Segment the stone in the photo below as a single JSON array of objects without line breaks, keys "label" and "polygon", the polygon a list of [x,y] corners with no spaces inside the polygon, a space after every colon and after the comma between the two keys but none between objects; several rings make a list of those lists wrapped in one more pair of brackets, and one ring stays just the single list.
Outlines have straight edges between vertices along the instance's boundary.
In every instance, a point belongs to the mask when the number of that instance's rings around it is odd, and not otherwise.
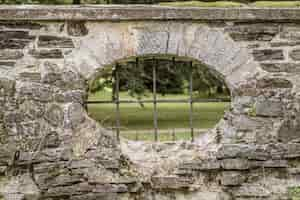
[{"label": "stone", "polygon": [[19,79],[23,81],[37,82],[38,84],[41,80],[41,75],[40,73],[30,72],[23,72],[19,74]]},{"label": "stone", "polygon": [[299,61],[300,59],[300,49],[293,49],[292,52],[291,50],[289,54],[290,58],[291,58],[296,61]]},{"label": "stone", "polygon": [[35,22],[21,21],[1,21],[0,23],[0,27],[12,29],[23,29],[38,30],[45,26],[43,25]]},{"label": "stone", "polygon": [[85,91],[79,90],[68,90],[68,91],[57,93],[55,95],[55,97],[54,97],[57,102],[67,103],[70,102],[78,103],[82,105],[84,104],[85,99],[87,99],[87,95]]},{"label": "stone", "polygon": [[266,23],[255,23],[253,24],[239,24],[225,29],[225,31],[229,33],[229,34],[233,40],[238,41],[271,41],[274,37],[279,31],[279,27],[275,25],[269,25]]},{"label": "stone", "polygon": [[55,104],[50,104],[46,110],[45,117],[46,121],[47,121],[52,125],[56,127],[62,125],[64,117],[64,114],[62,109],[59,105]]},{"label": "stone", "polygon": [[61,50],[57,49],[53,49],[49,50],[45,49],[38,50],[34,49],[35,50],[30,50],[29,53],[31,55],[35,58],[44,59],[59,59],[63,58],[63,55]]},{"label": "stone", "polygon": [[274,73],[278,72],[295,73],[300,73],[300,64],[296,63],[262,63],[260,64],[262,68],[262,69],[268,72]]},{"label": "stone", "polygon": [[250,166],[249,165],[249,161],[245,159],[224,159],[221,161],[221,165],[222,169],[227,170],[248,170]]},{"label": "stone", "polygon": [[284,27],[283,25],[282,32],[280,34],[280,38],[284,39],[293,40],[299,40],[300,38],[300,29],[298,25],[291,26],[289,25],[285,25]]},{"label": "stone", "polygon": [[250,151],[254,151],[254,148],[246,144],[223,144],[218,150],[216,155],[218,159],[239,158],[246,158]]},{"label": "stone", "polygon": [[88,33],[88,29],[87,29],[84,21],[68,21],[67,24],[67,31],[70,36],[78,37],[87,35]]},{"label": "stone", "polygon": [[291,142],[294,140],[299,140],[300,134],[299,136],[300,130],[300,125],[299,120],[286,119],[282,124],[279,129],[278,132],[278,140],[281,142],[288,143],[286,142]]},{"label": "stone", "polygon": [[185,170],[190,171],[188,170],[199,171],[216,170],[220,169],[220,162],[217,160],[202,160],[200,161],[186,162],[182,164],[178,167],[180,171],[181,170]]},{"label": "stone", "polygon": [[283,50],[279,49],[265,49],[259,50],[255,49],[254,51],[253,49],[253,55],[255,60],[258,61],[277,60],[282,60],[284,59]]},{"label": "stone", "polygon": [[60,37],[48,35],[40,35],[38,41],[38,47],[43,48],[74,48],[74,43],[73,45],[72,39],[64,37]]},{"label": "stone", "polygon": [[0,49],[24,49],[26,45],[27,45],[35,38],[34,36],[30,36],[28,32],[26,31],[1,31],[0,29]]},{"label": "stone", "polygon": [[257,81],[257,87],[260,88],[265,89],[282,88],[292,88],[293,86],[293,84],[289,80],[282,78],[276,77],[265,77],[258,80]]},{"label": "stone", "polygon": [[234,193],[233,193],[235,197],[241,197],[254,198],[269,197],[271,194],[272,193],[261,185],[257,185],[245,184],[241,186],[235,189],[234,188]]},{"label": "stone", "polygon": [[256,116],[269,117],[279,117],[283,116],[283,104],[281,101],[275,100],[270,100],[266,99],[264,100],[260,99],[262,100],[257,100],[254,107],[255,107],[255,114]]},{"label": "stone", "polygon": [[24,101],[20,106],[20,110],[24,115],[30,119],[38,119],[42,117],[45,111],[44,106],[44,105],[38,102],[30,100],[26,100],[28,101]]},{"label": "stone", "polygon": [[185,188],[189,188],[193,181],[191,179],[183,177],[171,176],[165,176],[161,177],[157,176],[153,176],[151,179],[151,183],[154,188],[169,189],[176,189]]},{"label": "stone", "polygon": [[252,169],[253,168],[288,168],[288,164],[287,160],[269,160],[265,161],[251,161],[250,165]]},{"label": "stone", "polygon": [[20,96],[20,98],[24,99],[33,100],[40,102],[48,102],[52,100],[53,99],[52,92],[51,88],[42,84],[38,83],[21,83],[19,87],[17,90]]},{"label": "stone", "polygon": [[0,61],[0,69],[11,69],[15,67],[15,62],[11,61]]},{"label": "stone", "polygon": [[245,182],[247,177],[244,174],[240,172],[234,171],[223,171],[218,177],[218,179],[222,185],[227,186],[237,186],[241,185]]},{"label": "stone", "polygon": [[0,50],[0,60],[8,60],[21,59],[24,55],[21,51],[17,51],[5,50]]},{"label": "stone", "polygon": [[82,105],[77,103],[69,103],[65,109],[66,114],[65,115],[66,117],[65,122],[65,126],[67,126],[74,129],[78,126],[85,121],[86,117],[85,112]]}]

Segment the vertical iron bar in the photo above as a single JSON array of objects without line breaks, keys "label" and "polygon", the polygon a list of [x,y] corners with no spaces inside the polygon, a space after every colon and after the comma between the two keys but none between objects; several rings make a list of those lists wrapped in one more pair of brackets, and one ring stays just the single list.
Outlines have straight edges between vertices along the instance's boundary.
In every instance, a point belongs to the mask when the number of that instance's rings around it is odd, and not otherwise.
[{"label": "vertical iron bar", "polygon": [[189,87],[190,103],[190,123],[191,135],[191,139],[193,143],[194,141],[194,135],[193,118],[193,63],[191,60],[190,65],[190,74]]},{"label": "vertical iron bar", "polygon": [[157,64],[158,64],[156,59],[153,58],[154,63],[153,70],[153,112],[154,128],[154,138],[156,143],[158,140],[158,131],[157,114],[157,93],[156,89],[157,85]]},{"label": "vertical iron bar", "polygon": [[120,105],[119,96],[119,66],[117,62],[115,69],[115,96],[116,112],[116,133],[117,139],[119,142],[120,138],[120,107],[119,103]]}]

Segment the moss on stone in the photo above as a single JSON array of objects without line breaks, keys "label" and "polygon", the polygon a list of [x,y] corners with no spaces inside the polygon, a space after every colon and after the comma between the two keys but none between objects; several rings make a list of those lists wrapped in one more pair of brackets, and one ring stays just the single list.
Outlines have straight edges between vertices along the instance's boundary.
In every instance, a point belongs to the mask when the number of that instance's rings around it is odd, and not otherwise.
[{"label": "moss on stone", "polygon": [[288,195],[290,199],[291,197],[291,200],[300,200],[300,187],[292,187],[288,188]]}]

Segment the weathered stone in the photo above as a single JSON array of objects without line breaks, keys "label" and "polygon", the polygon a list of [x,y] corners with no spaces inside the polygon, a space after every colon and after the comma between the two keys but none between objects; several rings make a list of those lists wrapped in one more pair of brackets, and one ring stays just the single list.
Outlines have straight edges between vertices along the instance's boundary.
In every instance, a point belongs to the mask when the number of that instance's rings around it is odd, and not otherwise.
[{"label": "weathered stone", "polygon": [[245,170],[249,169],[250,165],[249,167],[249,161],[245,159],[224,159],[221,161],[221,165],[222,169],[229,170]]},{"label": "weathered stone", "polygon": [[293,86],[293,85],[289,80],[282,78],[265,77],[263,78],[258,80],[257,83],[257,87],[260,88],[268,89],[277,88],[292,88]]},{"label": "weathered stone", "polygon": [[30,99],[42,102],[47,102],[51,101],[53,97],[52,94],[51,88],[48,87],[44,85],[37,83],[22,83],[18,89],[18,92],[21,98],[26,99]]},{"label": "weathered stone", "polygon": [[168,189],[176,189],[185,188],[189,188],[193,181],[194,180],[189,179],[189,178],[173,176],[165,176],[161,177],[155,176],[151,179],[152,186],[155,188]]},{"label": "weathered stone", "polygon": [[128,187],[124,184],[117,184],[119,185],[111,184],[104,184],[102,185],[95,185],[97,186],[93,189],[93,193],[122,193],[129,192],[129,191]]},{"label": "weathered stone", "polygon": [[296,46],[300,45],[300,41],[275,41],[270,43],[271,47],[276,47],[291,46]]},{"label": "weathered stone", "polygon": [[38,102],[30,101],[24,101],[20,106],[20,110],[24,115],[30,119],[37,119],[43,116],[44,112],[45,112],[44,107],[44,105]]},{"label": "weathered stone", "polygon": [[65,92],[57,93],[55,95],[55,100],[59,102],[63,102],[66,103],[71,102],[78,103],[82,105],[84,104],[84,100],[86,99],[86,95],[85,91],[79,90],[70,90]]},{"label": "weathered stone", "polygon": [[45,50],[47,49],[42,49],[40,50],[31,50],[30,49],[29,54],[36,58],[43,59],[58,59],[63,58],[63,55],[61,50],[57,49]]},{"label": "weathered stone", "polygon": [[56,126],[60,126],[63,122],[64,116],[62,108],[58,105],[54,104],[51,104],[47,109],[45,114],[45,118],[51,125]]},{"label": "weathered stone", "polygon": [[48,133],[45,139],[45,141],[43,145],[43,147],[48,148],[58,148],[61,142],[59,139],[59,137],[58,133],[53,131],[54,132],[50,132],[49,135]]},{"label": "weathered stone", "polygon": [[38,45],[38,47],[47,48],[73,48],[74,46],[72,39],[64,37],[60,37],[48,35],[41,35],[43,36],[39,36]]},{"label": "weathered stone", "polygon": [[220,169],[220,162],[217,160],[201,160],[203,161],[186,162],[182,164],[178,167],[181,170],[197,170],[201,171],[212,170],[216,170]]},{"label": "weathered stone", "polygon": [[38,82],[42,81],[41,80],[41,75],[40,73],[30,72],[23,72],[19,74],[19,79],[23,81]]},{"label": "weathered stone", "polygon": [[83,123],[86,117],[85,112],[82,105],[77,103],[71,103],[69,104],[68,104],[66,109],[65,110],[66,114],[65,115],[66,117],[65,122],[65,126],[69,127],[67,128],[72,128],[74,129],[82,123]]},{"label": "weathered stone", "polygon": [[223,171],[218,177],[218,179],[222,185],[227,186],[237,186],[242,184],[246,181],[246,177],[243,173],[235,171]]},{"label": "weathered stone", "polygon": [[299,136],[300,130],[300,125],[299,120],[286,119],[282,124],[278,132],[278,140],[281,142],[290,142],[294,140],[299,140],[300,134]]},{"label": "weathered stone", "polygon": [[285,160],[268,160],[266,161],[251,161],[250,165],[252,169],[253,168],[287,168],[288,166],[288,162]]},{"label": "weathered stone", "polygon": [[298,25],[293,25],[295,26],[283,26],[282,31],[280,34],[280,37],[284,39],[295,40],[299,40],[300,38],[300,29]]},{"label": "weathered stone", "polygon": [[11,61],[0,61],[0,69],[10,69],[14,67],[15,66],[15,62]]},{"label": "weathered stone", "polygon": [[284,59],[283,50],[279,49],[268,49],[256,50],[257,49],[253,50],[253,55],[255,60],[258,61],[275,60],[282,60]]},{"label": "weathered stone", "polygon": [[242,186],[235,189],[233,194],[234,194],[235,197],[245,197],[249,198],[262,197],[269,197],[271,195],[270,191],[269,191],[260,185],[252,185],[248,184],[250,185],[242,185]]},{"label": "weathered stone", "polygon": [[295,73],[300,73],[300,64],[296,63],[261,63],[261,68],[268,72],[278,72]]},{"label": "weathered stone", "polygon": [[226,30],[232,38],[236,41],[269,41],[273,39],[275,35],[279,32],[279,26],[274,25],[270,25],[263,23],[258,23],[256,24],[243,24],[230,27],[226,29]]},{"label": "weathered stone", "polygon": [[298,61],[300,60],[300,49],[295,49],[291,51],[290,51],[289,55],[293,60]]},{"label": "weathered stone", "polygon": [[285,146],[287,146],[287,150],[284,156],[284,158],[299,158],[300,156],[300,144],[298,143],[289,143]]},{"label": "weathered stone", "polygon": [[45,26],[43,25],[35,22],[25,21],[1,21],[0,23],[0,27],[14,29],[25,29],[36,30],[40,29]]},{"label": "weathered stone", "polygon": [[260,100],[256,101],[255,106],[255,114],[256,116],[269,117],[279,117],[283,116],[283,104],[281,101],[275,100],[270,100],[264,99],[266,100]]},{"label": "weathered stone", "polygon": [[18,59],[22,58],[24,55],[21,51],[17,51],[5,50],[1,50],[0,53],[0,60],[5,60]]},{"label": "weathered stone", "polygon": [[67,31],[70,36],[76,36],[74,37],[84,36],[88,34],[88,30],[85,25],[85,22],[81,21],[71,21],[67,22]]}]

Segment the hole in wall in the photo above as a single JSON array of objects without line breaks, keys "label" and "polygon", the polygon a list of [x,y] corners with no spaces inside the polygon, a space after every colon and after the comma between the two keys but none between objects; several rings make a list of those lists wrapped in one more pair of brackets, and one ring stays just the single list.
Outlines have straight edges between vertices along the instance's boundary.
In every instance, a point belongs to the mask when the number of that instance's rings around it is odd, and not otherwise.
[{"label": "hole in wall", "polygon": [[146,141],[164,141],[193,140],[197,137],[215,126],[224,115],[224,111],[228,109],[230,104],[230,92],[222,75],[216,71],[200,62],[192,59],[182,57],[167,55],[148,55],[119,60],[110,65],[103,68],[96,74],[89,83],[89,95],[86,105],[89,115],[107,129],[111,129],[117,138],[124,138],[129,140]]}]

